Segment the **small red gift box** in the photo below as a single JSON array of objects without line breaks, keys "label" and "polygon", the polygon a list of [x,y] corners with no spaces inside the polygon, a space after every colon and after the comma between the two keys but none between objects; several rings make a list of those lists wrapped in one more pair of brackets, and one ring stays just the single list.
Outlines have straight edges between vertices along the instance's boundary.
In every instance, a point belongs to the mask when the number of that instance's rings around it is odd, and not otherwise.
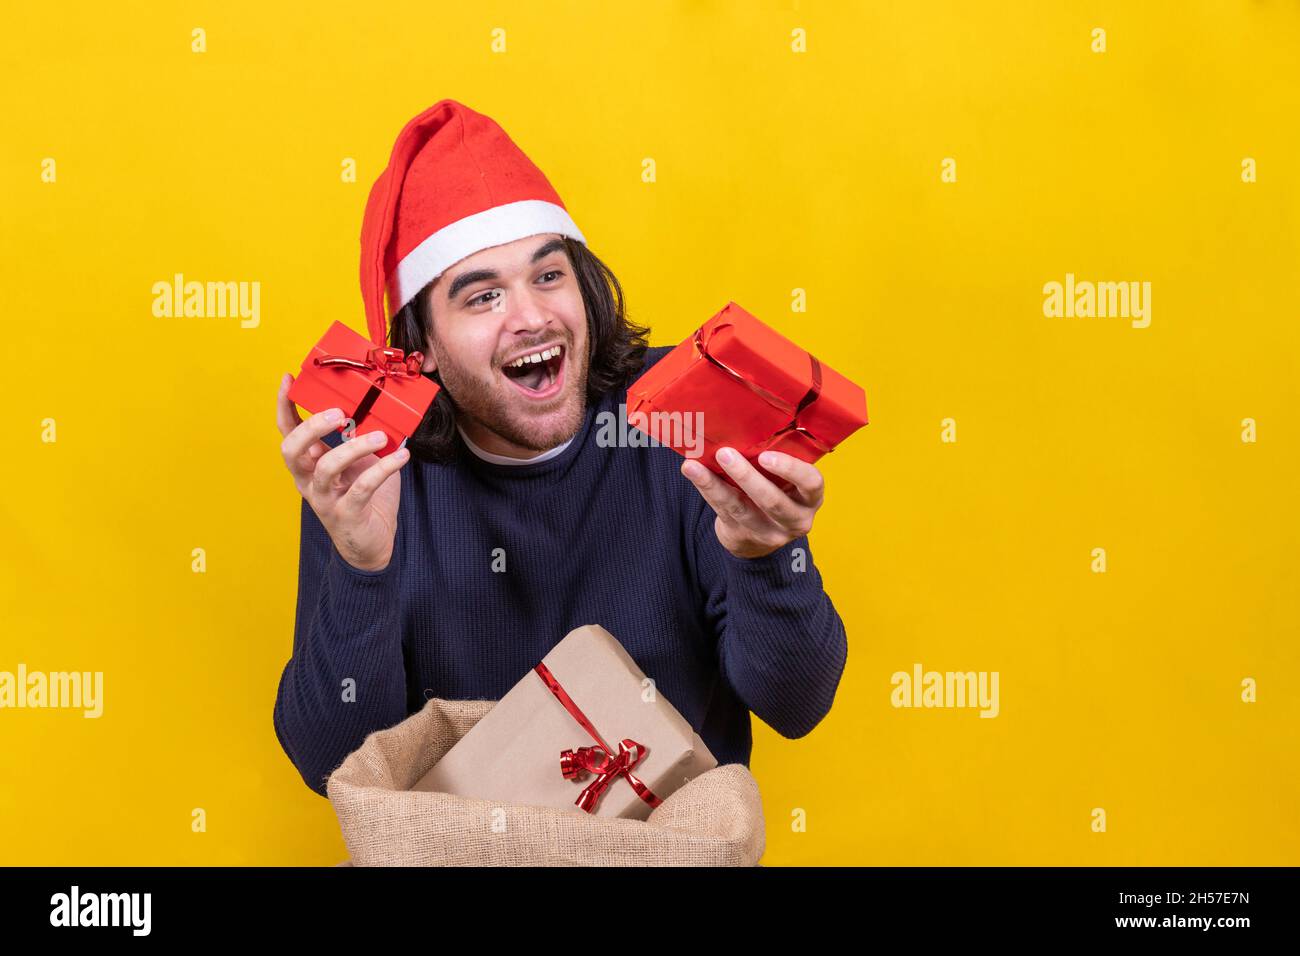
[{"label": "small red gift box", "polygon": [[[788,491],[791,485],[757,465],[757,455],[766,450],[784,452],[811,464],[868,422],[864,390],[732,302],[629,386],[627,423],[690,458],[700,450],[698,461],[735,485],[714,458],[719,447],[732,447],[777,485]],[[697,415],[691,422],[703,422],[703,441],[683,441],[692,432],[684,417]]]},{"label": "small red gift box", "polygon": [[[368,196],[361,229],[360,282],[369,339],[336,320],[303,361],[302,369],[287,393],[290,399],[314,414],[336,406],[346,415],[338,430],[354,437],[377,431],[387,434],[388,442],[374,454],[383,457],[397,451],[416,430],[439,391],[439,385],[421,374],[424,357],[418,350],[404,356],[402,350],[387,346],[388,313],[385,307],[386,290],[393,299],[388,281],[395,271],[397,254],[392,241],[401,184],[412,151],[423,141],[413,135],[423,127],[413,120],[399,137],[388,166],[374,184]],[[406,303],[393,301],[394,311]]]},{"label": "small red gift box", "polygon": [[301,372],[288,391],[289,399],[314,413],[333,407],[341,408],[346,418],[337,430],[345,432],[351,424],[354,438],[379,430],[388,436],[388,443],[374,454],[382,457],[397,451],[418,426],[439,391],[439,385],[421,374],[422,356],[417,352],[405,357],[399,349],[380,346],[336,320],[304,360]]}]

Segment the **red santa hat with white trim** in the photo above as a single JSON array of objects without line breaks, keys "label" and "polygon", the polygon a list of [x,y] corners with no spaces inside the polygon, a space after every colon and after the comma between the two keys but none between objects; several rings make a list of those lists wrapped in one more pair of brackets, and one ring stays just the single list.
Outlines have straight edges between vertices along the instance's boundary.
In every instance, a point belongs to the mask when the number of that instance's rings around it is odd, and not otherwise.
[{"label": "red santa hat with white trim", "polygon": [[[388,164],[371,188],[364,215],[361,237],[361,286],[371,340],[386,346],[387,320],[451,265],[483,249],[542,233],[558,233],[586,244],[585,239],[547,178],[494,120],[450,99],[443,99],[408,122],[398,136]],[[384,292],[388,292],[388,311],[384,307]]]}]

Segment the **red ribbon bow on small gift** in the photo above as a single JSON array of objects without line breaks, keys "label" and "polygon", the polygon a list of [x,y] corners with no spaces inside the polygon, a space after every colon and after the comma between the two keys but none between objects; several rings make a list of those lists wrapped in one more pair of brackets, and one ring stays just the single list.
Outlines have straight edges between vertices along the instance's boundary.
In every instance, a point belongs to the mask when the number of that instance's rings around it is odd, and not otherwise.
[{"label": "red ribbon bow on small gift", "polygon": [[405,357],[402,350],[391,347],[374,347],[369,350],[362,361],[349,356],[337,355],[317,356],[313,363],[318,366],[346,366],[362,371],[378,371],[381,378],[390,375],[414,377],[420,374],[424,358],[423,353],[416,351]]},{"label": "red ribbon bow on small gift", "polygon": [[630,770],[647,755],[646,747],[629,738],[621,740],[617,757],[611,757],[611,749],[601,737],[594,726],[563,688],[546,665],[541,662],[533,669],[566,709],[600,746],[586,746],[562,751],[560,757],[561,772],[565,779],[577,780],[586,772],[596,773],[596,778],[579,795],[575,804],[585,812],[594,813],[597,801],[615,778],[622,776],[628,781],[639,797],[652,807],[657,807],[662,801]]},{"label": "red ribbon bow on small gift", "polygon": [[383,389],[388,377],[419,377],[424,360],[423,354],[417,350],[405,356],[402,350],[391,347],[377,346],[368,350],[363,360],[343,355],[317,356],[314,360],[315,366],[350,368],[367,373],[377,373],[371,380],[370,388],[352,417],[354,427],[360,425]]}]

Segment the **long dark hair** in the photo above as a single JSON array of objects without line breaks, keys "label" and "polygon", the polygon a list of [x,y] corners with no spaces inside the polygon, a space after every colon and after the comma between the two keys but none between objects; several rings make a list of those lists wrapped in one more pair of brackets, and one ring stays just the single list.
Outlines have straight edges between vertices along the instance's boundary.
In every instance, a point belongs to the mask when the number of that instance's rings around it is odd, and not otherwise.
[{"label": "long dark hair", "polygon": [[[649,329],[633,323],[627,318],[621,285],[611,270],[581,242],[563,236],[567,257],[578,281],[584,303],[588,328],[588,370],[586,398],[589,405],[612,390],[626,386],[643,365]],[[407,445],[413,458],[433,463],[450,463],[457,459],[459,452],[455,423],[456,406],[447,389],[443,386]],[[427,301],[434,283],[430,282],[392,318],[389,344],[407,353],[428,350],[431,315]],[[435,371],[424,375],[442,386],[440,374]]]}]

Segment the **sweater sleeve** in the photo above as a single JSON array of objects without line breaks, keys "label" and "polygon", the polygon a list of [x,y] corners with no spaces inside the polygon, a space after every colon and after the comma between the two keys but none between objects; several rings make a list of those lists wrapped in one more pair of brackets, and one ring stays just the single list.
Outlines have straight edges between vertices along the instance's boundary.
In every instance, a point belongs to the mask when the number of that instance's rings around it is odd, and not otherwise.
[{"label": "sweater sleeve", "polygon": [[402,554],[400,525],[389,565],[381,571],[369,572],[354,568],[340,556],[323,526],[304,498],[302,505],[297,603],[292,656],[281,674],[272,720],[281,746],[311,790],[325,796],[327,776],[374,731],[391,726],[406,717],[406,683],[399,601]]},{"label": "sweater sleeve", "polygon": [[752,559],[738,558],[722,547],[714,530],[715,513],[705,505],[696,523],[697,564],[706,596],[705,612],[717,635],[719,665],[724,678],[751,711],[785,738],[805,737],[828,714],[847,661],[847,635],[840,617],[823,588],[821,576],[813,563],[807,537],[803,535],[767,556]]}]

